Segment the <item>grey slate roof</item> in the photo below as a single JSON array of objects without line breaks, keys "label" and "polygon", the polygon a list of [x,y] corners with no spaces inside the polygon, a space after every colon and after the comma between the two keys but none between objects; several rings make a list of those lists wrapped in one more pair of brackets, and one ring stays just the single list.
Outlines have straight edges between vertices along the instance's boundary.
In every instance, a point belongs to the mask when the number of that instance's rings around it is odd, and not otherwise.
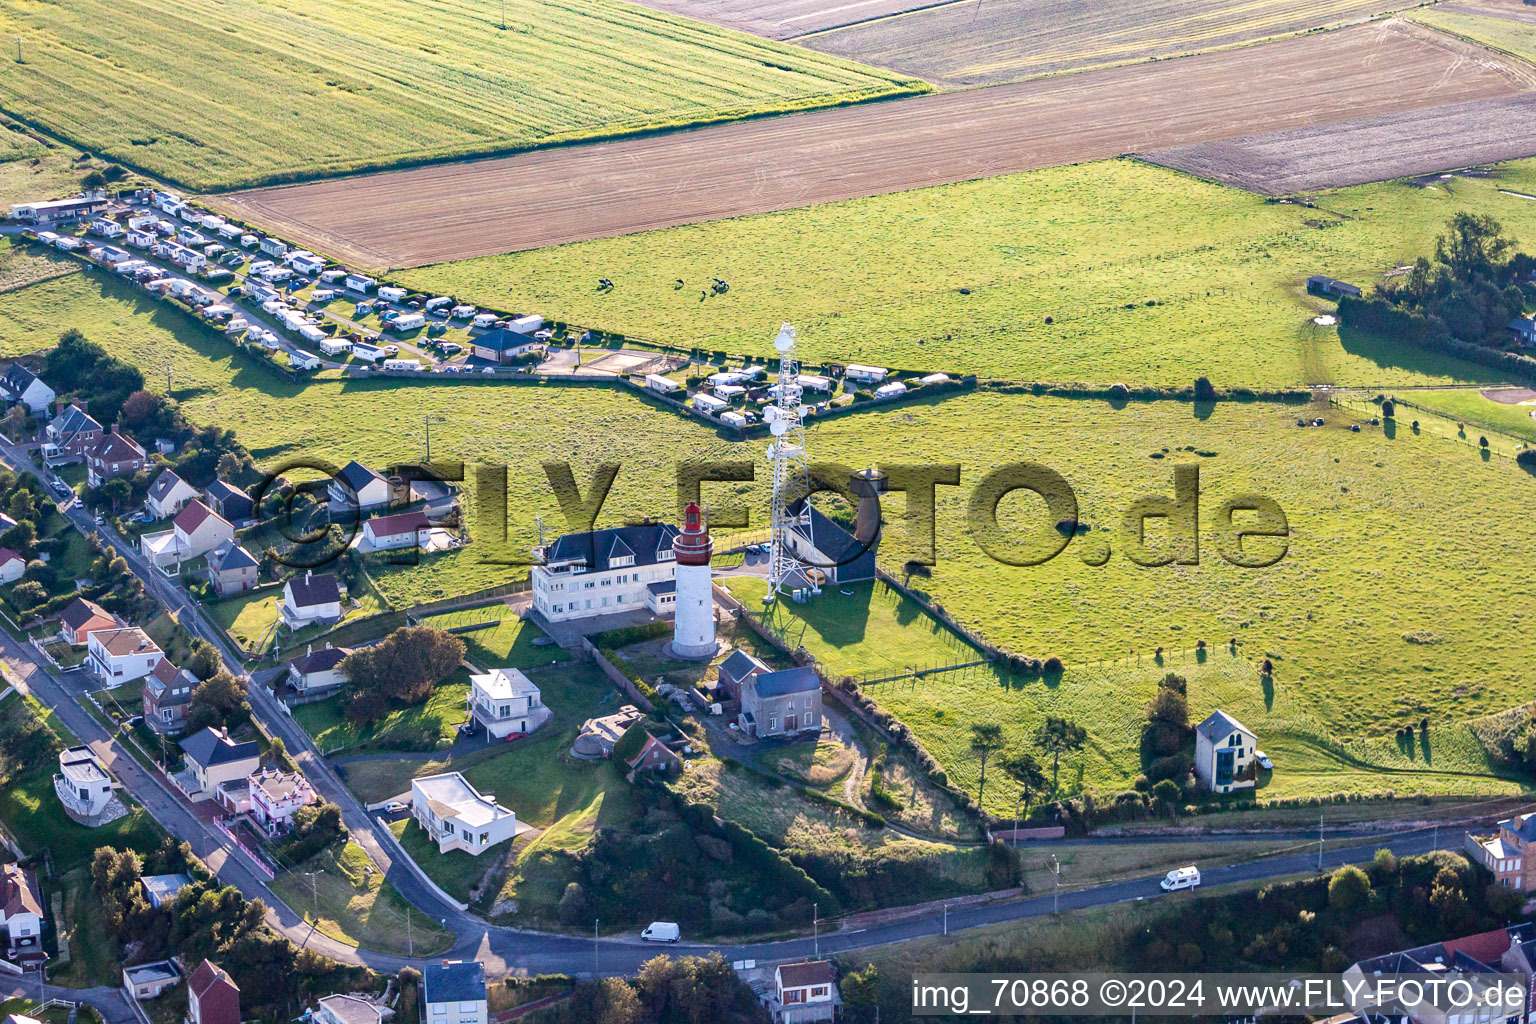
[{"label": "grey slate roof", "polygon": [[425,1003],[456,1002],[473,1002],[487,999],[484,965],[477,961],[444,961],[426,965],[423,971],[423,995]]},{"label": "grey slate roof", "polygon": [[18,362],[12,362],[0,376],[0,390],[13,399],[19,399],[37,378],[28,368]]},{"label": "grey slate roof", "polygon": [[801,666],[756,676],[753,684],[758,697],[771,697],[819,690],[820,684],[814,671],[810,666]]},{"label": "grey slate roof", "polygon": [[472,345],[489,349],[498,353],[502,353],[522,347],[538,343],[534,337],[506,329],[500,328],[471,339]]},{"label": "grey slate roof", "polygon": [[[875,545],[866,547],[850,532],[814,507],[810,505],[811,540],[815,548],[834,564],[839,580],[844,581],[872,578],[875,574]],[[790,528],[805,538],[805,528],[796,523]],[[828,566],[811,566],[824,569]]]},{"label": "grey slate roof", "polygon": [[182,479],[173,471],[167,467],[158,475],[148,491],[148,497],[157,501],[166,498]]},{"label": "grey slate roof", "polygon": [[653,523],[632,525],[615,528],[561,536],[547,549],[546,560],[549,564],[571,561],[583,561],[590,571],[605,571],[611,567],[611,560],[632,555],[634,567],[658,564],[660,553],[670,551],[678,530],[670,524]]},{"label": "grey slate roof", "polygon": [[206,494],[209,499],[218,503],[223,507],[226,518],[241,519],[249,517],[254,507],[254,502],[245,492],[220,479],[216,479],[206,490]]},{"label": "grey slate roof", "polygon": [[375,481],[385,481],[384,476],[354,460],[346,465],[337,475],[338,479],[342,480],[354,490],[359,492],[366,486]]},{"label": "grey slate roof", "polygon": [[647,588],[649,592],[658,595],[671,593],[675,593],[676,589],[676,580],[668,580],[650,583]]},{"label": "grey slate roof", "polygon": [[1234,718],[1221,710],[1215,711],[1197,726],[1197,732],[1206,736],[1213,744],[1225,739],[1235,731],[1241,731],[1249,735],[1255,735]]},{"label": "grey slate roof", "polygon": [[259,745],[254,742],[235,743],[229,740],[225,733],[206,728],[179,743],[186,756],[206,767],[259,756]]},{"label": "grey slate roof", "polygon": [[224,541],[207,554],[207,565],[216,571],[222,572],[258,566],[258,562],[246,549],[232,541]]},{"label": "grey slate roof", "polygon": [[291,666],[301,674],[307,674],[315,672],[328,671],[334,668],[352,652],[352,648],[340,647],[329,647],[302,655],[292,660]]},{"label": "grey slate roof", "polygon": [[71,404],[66,410],[58,415],[49,425],[58,433],[69,435],[74,435],[82,432],[99,431],[103,429],[100,423],[76,405]]},{"label": "grey slate roof", "polygon": [[740,680],[755,669],[766,669],[766,665],[761,660],[742,650],[736,650],[720,664],[718,671],[721,678]]},{"label": "grey slate roof", "polygon": [[340,590],[335,576],[330,574],[308,575],[301,577],[293,577],[288,583],[295,605],[299,607],[311,607],[340,601]]}]

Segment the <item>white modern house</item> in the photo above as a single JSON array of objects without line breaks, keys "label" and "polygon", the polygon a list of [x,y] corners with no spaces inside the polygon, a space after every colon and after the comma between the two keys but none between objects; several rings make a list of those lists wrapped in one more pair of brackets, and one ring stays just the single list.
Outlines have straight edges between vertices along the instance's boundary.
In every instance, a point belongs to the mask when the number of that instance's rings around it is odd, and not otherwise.
[{"label": "white modern house", "polygon": [[171,530],[140,536],[141,553],[156,567],[165,570],[205,554],[234,539],[234,527],[195,497],[174,518]]},{"label": "white modern house", "polygon": [[316,793],[301,772],[285,772],[275,769],[263,769],[249,776],[250,813],[271,837],[290,831],[295,812],[316,800]]},{"label": "white modern house", "polygon": [[55,391],[22,364],[12,362],[0,376],[0,397],[7,405],[22,404],[35,415],[42,415],[55,398]]},{"label": "white modern house", "polygon": [[656,584],[675,584],[675,565],[672,544],[679,531],[668,523],[650,523],[562,536],[551,544],[534,552],[541,562],[531,568],[533,607],[551,622],[568,621],[655,607],[650,588]]},{"label": "white modern house", "polygon": [[538,687],[516,668],[498,668],[488,673],[471,675],[471,688],[468,698],[469,711],[474,721],[486,729],[490,736],[501,739],[528,734],[536,730],[552,716],[550,709],[543,705]]},{"label": "white modern house", "polygon": [[146,498],[146,511],[155,519],[165,519],[177,514],[189,502],[198,497],[198,492],[171,469],[165,468],[149,488]]},{"label": "white modern house", "polygon": [[100,817],[112,800],[112,780],[101,763],[87,746],[77,746],[59,753],[59,771],[54,778],[55,791],[69,816],[80,823],[94,826],[101,823]]},{"label": "white modern house", "polygon": [[111,686],[115,686],[150,675],[164,656],[158,645],[138,627],[129,627],[91,632],[87,641],[88,661],[91,671]]},{"label": "white modern house", "polygon": [[1195,773],[1199,783],[1213,793],[1225,793],[1240,789],[1254,788],[1256,782],[1256,767],[1254,763],[1257,744],[1255,734],[1222,710],[1216,710],[1196,727]]},{"label": "white modern house", "polygon": [[320,999],[312,1017],[313,1024],[382,1024],[385,1018],[386,1008],[353,995],[333,994]]},{"label": "white modern house", "polygon": [[345,592],[336,576],[329,574],[316,575],[307,569],[304,576],[291,578],[284,584],[283,595],[277,607],[283,623],[291,630],[296,631],[314,623],[333,623],[342,619],[341,602]]},{"label": "white modern house", "polygon": [[124,991],[137,1002],[157,998],[180,981],[180,974],[171,960],[160,960],[142,964],[124,967],[122,974]]},{"label": "white modern house", "polygon": [[12,862],[0,867],[0,926],[6,934],[7,947],[14,953],[25,955],[30,959],[41,958],[41,933],[44,914],[41,894],[35,876],[29,871]]},{"label": "white modern house", "polygon": [[488,849],[515,836],[517,829],[516,813],[496,803],[493,796],[481,794],[457,771],[412,780],[412,813],[417,822],[437,844],[439,851],[462,850],[476,856]]},{"label": "white modern house", "polygon": [[343,515],[374,511],[387,506],[390,498],[390,489],[388,481],[384,476],[354,460],[348,463],[337,475],[327,489],[332,518]]},{"label": "white modern house", "polygon": [[422,1003],[420,1019],[423,1024],[488,1024],[488,1004],[484,965],[478,961],[444,960],[425,965],[422,971]]}]

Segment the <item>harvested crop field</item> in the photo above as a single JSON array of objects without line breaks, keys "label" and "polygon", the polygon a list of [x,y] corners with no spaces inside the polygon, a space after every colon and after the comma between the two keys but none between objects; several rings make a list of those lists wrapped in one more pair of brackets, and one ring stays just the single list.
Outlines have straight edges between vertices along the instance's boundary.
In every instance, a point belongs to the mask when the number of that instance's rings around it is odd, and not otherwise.
[{"label": "harvested crop field", "polygon": [[774,39],[786,39],[809,33],[902,13],[934,4],[936,0],[761,0],[638,0],[648,7],[737,29]]},{"label": "harvested crop field", "polygon": [[1259,0],[1241,3],[1233,0],[1120,0],[1099,5],[1076,0],[960,0],[897,16],[850,24],[799,41],[811,48],[915,75],[937,84],[960,85],[996,84],[1067,71],[1097,68],[1205,51],[1365,20],[1398,7],[1389,0]]},{"label": "harvested crop field", "polygon": [[1139,154],[1143,159],[1204,178],[1267,195],[1284,195],[1424,174],[1536,155],[1536,93],[1473,101],[1323,125],[1168,148]]},{"label": "harvested crop field", "polygon": [[414,266],[941,184],[1272,130],[1291,129],[1526,91],[1536,84],[1536,71],[1521,63],[1501,61],[1476,46],[1397,20],[1245,48],[1076,75],[501,158],[229,194],[212,200],[223,211],[345,260],[373,268]]}]

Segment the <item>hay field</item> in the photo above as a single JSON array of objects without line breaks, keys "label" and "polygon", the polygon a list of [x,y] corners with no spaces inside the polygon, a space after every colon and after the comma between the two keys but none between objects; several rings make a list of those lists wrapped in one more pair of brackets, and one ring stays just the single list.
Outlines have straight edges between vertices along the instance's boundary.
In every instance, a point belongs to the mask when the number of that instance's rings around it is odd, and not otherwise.
[{"label": "hay field", "polygon": [[934,4],[936,0],[637,0],[646,6],[776,39],[786,39],[821,30],[892,15]]},{"label": "hay field", "polygon": [[[1395,183],[1357,187],[1319,196],[1317,209],[1278,203],[1123,159],[1075,166],[408,271],[399,276],[409,285],[681,345],[771,355],[771,336],[784,315],[796,320],[805,358],[847,360],[1013,379],[1185,385],[1203,373],[1222,386],[1279,386],[1316,383],[1375,385],[1492,380],[1494,371],[1401,349],[1310,322],[1333,305],[1304,294],[1304,277],[1320,271],[1368,286],[1386,269],[1433,249],[1433,240],[1456,210],[1493,213],[1525,245],[1536,245],[1536,203],[1499,190],[1536,193],[1536,163],[1503,166],[1497,179],[1454,180],[1430,189]],[[712,275],[730,281],[730,292],[698,301]],[[596,291],[598,276],[614,280],[612,292]]]},{"label": "hay field", "polygon": [[0,109],[88,149],[195,189],[225,188],[476,154],[863,100],[921,87],[849,62],[613,0],[507,0],[505,32],[498,0],[147,0],[123,6],[100,0],[76,0],[67,4],[0,3],[0,36],[21,39],[23,61],[8,61],[0,78]]},{"label": "hay field", "polygon": [[1471,2],[1454,2],[1439,4],[1414,11],[1414,20],[1518,55],[1527,59],[1536,59],[1536,12],[1519,0],[1471,0]]},{"label": "hay field", "polygon": [[960,0],[818,33],[799,41],[812,48],[916,75],[935,83],[954,86],[993,84],[1049,74],[1122,64],[1199,52],[1364,20],[1402,6],[1386,0],[1262,0],[1240,3],[1229,0],[1122,0],[1102,5],[1076,0]]},{"label": "hay field", "polygon": [[1520,62],[1495,60],[1479,47],[1397,20],[1194,57],[990,88],[906,99],[451,166],[435,166],[305,185],[237,193],[218,199],[220,209],[343,259],[369,266],[403,267],[534,248],[713,219],[784,209],[1108,157],[1155,148],[1512,94],[1536,85],[1536,71]]}]

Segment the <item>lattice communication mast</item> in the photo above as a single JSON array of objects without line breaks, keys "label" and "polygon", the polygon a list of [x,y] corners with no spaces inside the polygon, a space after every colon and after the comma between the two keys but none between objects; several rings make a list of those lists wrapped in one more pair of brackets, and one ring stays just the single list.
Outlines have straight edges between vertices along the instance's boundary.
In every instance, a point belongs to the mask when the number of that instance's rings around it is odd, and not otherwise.
[{"label": "lattice communication mast", "polygon": [[773,465],[769,589],[763,603],[769,603],[792,581],[805,578],[801,562],[794,554],[789,541],[789,531],[793,528],[807,540],[812,538],[809,506],[810,478],[804,427],[801,415],[802,395],[796,351],[796,330],[786,322],[773,342],[780,357],[777,400],[763,411],[772,436],[767,455]]}]

